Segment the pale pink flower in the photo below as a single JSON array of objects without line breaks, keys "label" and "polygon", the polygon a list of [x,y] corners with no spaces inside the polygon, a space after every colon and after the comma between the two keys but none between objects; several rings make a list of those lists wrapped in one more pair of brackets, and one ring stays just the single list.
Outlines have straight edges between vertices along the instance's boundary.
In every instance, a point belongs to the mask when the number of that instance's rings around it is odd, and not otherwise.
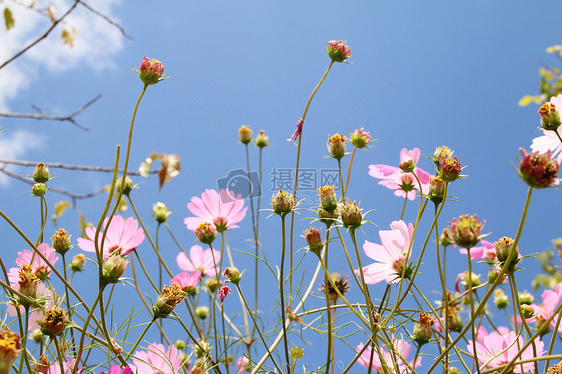
[{"label": "pale pink flower", "polygon": [[[482,370],[489,368],[493,368],[510,362],[519,352],[519,348],[525,344],[523,337],[518,338],[515,333],[504,328],[499,330],[499,332],[494,331],[488,334],[484,328],[480,326],[477,336],[476,347],[478,360]],[[536,355],[534,355],[532,345],[528,346],[519,356],[519,359],[524,360],[542,356],[545,352],[543,348],[544,344],[538,337],[535,339]],[[523,373],[531,370],[535,367],[533,362],[529,362],[522,365],[524,370],[521,372],[521,365],[517,365],[510,369],[514,373]],[[474,345],[472,340],[469,340],[467,348],[470,353],[474,356]]]},{"label": "pale pink flower", "polygon": [[233,192],[228,190],[223,189],[219,192],[208,189],[201,194],[201,198],[193,197],[187,205],[188,210],[196,217],[191,217],[185,218],[184,222],[189,230],[195,231],[200,224],[207,222],[213,224],[217,231],[222,232],[231,228],[239,228],[234,224],[241,221],[245,216],[247,208],[244,208],[244,200],[238,196],[234,196]]},{"label": "pale pink flower", "polygon": [[[73,359],[69,359],[63,362],[63,364],[64,374],[72,374],[73,370],[75,364]],[[57,360],[54,363],[50,365],[48,370],[46,374],[62,374],[60,366]],[[78,374],[82,373],[82,369],[80,366],[77,371]]]},{"label": "pale pink flower", "polygon": [[291,141],[296,142],[296,141],[301,133],[302,133],[303,124],[303,120],[304,119],[300,118],[296,125],[298,127],[289,139],[287,139],[287,141]]},{"label": "pale pink flower", "polygon": [[[132,374],[132,371],[130,367],[121,368],[120,366],[116,365],[111,365],[109,371],[108,370],[107,374]],[[105,374],[103,371],[99,374]]]},{"label": "pale pink flower", "polygon": [[[543,135],[538,137],[534,138],[532,142],[531,148],[533,152],[539,152],[540,154],[544,154],[550,151],[552,157],[556,157],[559,164],[562,160],[562,143],[555,132],[551,130],[543,130]],[[556,131],[560,134],[561,128]]]},{"label": "pale pink flower", "polygon": [[[369,165],[369,175],[380,180],[379,184],[395,191],[395,196],[406,197],[410,200],[414,200],[417,194],[413,190],[421,191],[421,193],[426,194],[429,192],[429,181],[431,175],[427,172],[415,166],[413,171],[417,176],[421,183],[421,189],[415,177],[410,173],[405,173],[398,167],[380,164]],[[400,154],[400,162],[410,159],[417,165],[421,153],[418,147],[410,151],[403,147]]]},{"label": "pale pink flower", "polygon": [[178,274],[173,278],[171,279],[170,284],[177,283],[184,292],[195,289],[201,277],[201,272],[197,271],[191,272],[187,271]]},{"label": "pale pink flower", "polygon": [[237,372],[240,373],[246,371],[248,371],[248,366],[250,362],[248,358],[245,356],[243,356],[239,358],[236,363]]},{"label": "pale pink flower", "polygon": [[[382,245],[365,241],[363,248],[366,255],[377,262],[366,266],[363,269],[366,284],[375,284],[384,280],[388,283],[394,283],[399,281],[404,267],[408,259],[405,257],[409,249],[413,231],[413,226],[410,222],[407,226],[403,220],[395,221],[390,224],[391,230],[380,230],[379,233]],[[354,271],[359,275],[359,270]]]},{"label": "pale pink flower", "polygon": [[[486,259],[491,260],[497,260],[496,252],[494,243],[482,239],[479,243],[482,245],[473,247],[470,250],[470,255],[472,260]],[[468,254],[467,248],[459,247],[459,252],[462,254]]]},{"label": "pale pink flower", "polygon": [[229,294],[232,292],[230,288],[230,287],[227,286],[223,284],[219,292],[218,297],[222,300],[220,301],[224,301],[224,300],[227,296]]},{"label": "pale pink flower", "polygon": [[[392,342],[396,352],[395,355],[387,352],[386,347],[382,346],[380,352],[372,351],[372,347],[369,346],[361,355],[358,361],[361,366],[368,367],[371,362],[371,368],[377,372],[383,373],[390,372],[395,373],[395,363],[398,365],[399,373],[402,374],[410,372],[400,357],[401,355],[406,361],[411,349],[410,344],[401,339],[398,339]],[[408,361],[409,365],[416,368],[421,365],[421,357],[419,357],[414,366],[414,360]],[[356,347],[358,352],[362,350],[365,344],[361,343]],[[381,355],[385,364],[381,363],[381,356]],[[371,359],[371,351],[372,353],[372,362]]]},{"label": "pale pink flower", "polygon": [[[108,217],[104,221],[104,228],[107,232],[103,245],[103,255],[104,259],[108,257],[112,253],[116,252],[123,256],[127,255],[136,249],[144,240],[145,236],[142,228],[138,228],[138,221],[130,216],[125,222],[123,216],[115,215],[107,228]],[[89,239],[78,238],[78,244],[81,249],[88,252],[95,252],[95,247],[94,243],[96,228],[87,227],[85,231]],[[101,248],[101,244],[104,231],[100,231],[98,238],[99,247]]]},{"label": "pale pink flower", "polygon": [[132,372],[136,374],[152,374],[156,373],[163,374],[173,374],[178,373],[181,366],[181,358],[177,348],[171,345],[167,349],[161,344],[154,343],[149,346],[147,351],[135,351],[135,352],[132,358],[136,365],[131,365]]},{"label": "pale pink flower", "polygon": [[176,259],[177,263],[181,270],[189,272],[200,272],[202,276],[215,277],[219,269],[221,255],[219,251],[208,249],[204,250],[200,245],[195,245],[190,248],[190,257],[188,258],[184,252],[179,253]]},{"label": "pale pink flower", "polygon": [[[43,300],[44,304],[43,305],[44,309],[47,310],[51,308],[55,304],[52,292],[50,290],[43,282],[39,282],[37,285],[36,297],[34,298],[37,300]],[[31,307],[29,317],[29,325],[28,330],[34,330],[40,328],[37,322],[43,318],[44,312],[39,308]],[[17,316],[17,312],[15,307],[11,301],[7,303],[7,312],[9,316]],[[19,285],[16,280],[16,283],[12,283],[11,286],[14,290],[19,291]],[[21,304],[17,307],[22,315],[25,313],[25,309]]]},{"label": "pale pink flower", "polygon": [[[525,321],[532,322],[536,321],[536,317],[537,315],[541,317],[545,320],[549,319],[554,313],[559,304],[562,300],[562,283],[557,283],[554,290],[544,290],[541,296],[542,300],[542,305],[531,304],[535,311],[535,316]],[[555,327],[557,319],[557,315],[556,314],[550,323],[551,327]],[[562,333],[562,324],[558,328],[558,332]],[[518,325],[521,325],[521,321],[518,317]]]},{"label": "pale pink flower", "polygon": [[[16,284],[19,280],[19,276],[18,276],[20,268],[24,265],[31,265],[36,276],[41,279],[44,280],[51,274],[52,270],[40,256],[32,250],[23,250],[23,252],[18,252],[18,257],[15,262],[18,267],[14,267],[9,270],[9,280],[11,284]],[[42,243],[37,246],[38,251],[44,255],[51,265],[54,265],[58,260],[56,253],[47,243]]]}]

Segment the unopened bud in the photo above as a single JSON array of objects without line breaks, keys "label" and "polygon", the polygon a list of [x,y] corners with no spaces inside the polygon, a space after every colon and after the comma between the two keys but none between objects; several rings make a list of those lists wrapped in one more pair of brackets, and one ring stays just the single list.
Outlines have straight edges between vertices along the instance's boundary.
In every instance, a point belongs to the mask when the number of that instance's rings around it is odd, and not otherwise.
[{"label": "unopened bud", "polygon": [[494,292],[494,296],[493,301],[495,305],[498,309],[504,309],[507,307],[509,303],[507,295],[500,289],[496,289]]},{"label": "unopened bud", "polygon": [[103,266],[103,279],[106,284],[115,283],[119,282],[119,278],[123,275],[127,267],[128,261],[124,259],[121,255],[117,254],[113,254],[106,260]]},{"label": "unopened bud", "polygon": [[199,342],[197,343],[199,344],[194,344],[193,351],[196,357],[200,358],[204,356],[211,351],[211,347],[209,343],[207,341],[203,340]]},{"label": "unopened bud", "polygon": [[227,267],[223,272],[223,276],[224,276],[232,283],[236,285],[238,285],[239,282],[241,278],[241,275],[239,271],[236,267]]},{"label": "unopened bud", "polygon": [[198,226],[195,231],[195,235],[198,240],[202,243],[207,244],[211,244],[215,239],[218,233],[217,229],[210,223],[206,222],[201,222]]},{"label": "unopened bud", "polygon": [[65,310],[60,308],[56,306],[54,306],[46,312],[43,317],[38,323],[41,327],[42,333],[52,338],[58,336],[64,329],[68,321],[66,315]]},{"label": "unopened bud", "polygon": [[521,305],[521,308],[523,313],[523,317],[526,319],[532,318],[535,313],[534,308],[530,305]]},{"label": "unopened bud", "polygon": [[414,339],[417,343],[421,345],[425,344],[429,342],[432,336],[433,330],[432,332],[432,327],[434,323],[434,318],[427,313],[420,312],[420,316],[419,321],[415,324],[413,333]]},{"label": "unopened bud", "polygon": [[195,313],[198,318],[202,320],[205,320],[208,316],[209,312],[209,308],[205,306],[199,306],[195,309]]},{"label": "unopened bud", "polygon": [[56,252],[62,255],[64,255],[67,251],[71,249],[71,244],[70,235],[63,229],[59,229],[51,238],[52,242],[52,246],[55,251]]},{"label": "unopened bud", "polygon": [[123,181],[122,177],[118,178],[115,183],[115,186],[117,193],[121,193],[126,196],[129,196],[130,192],[133,190],[134,186],[132,180],[127,176],[126,175],[125,180],[124,184]]},{"label": "unopened bud", "polygon": [[555,105],[551,101],[546,103],[542,104],[538,112],[541,118],[540,121],[542,126],[544,130],[548,130],[555,131],[557,130],[561,123],[561,118],[560,114]]},{"label": "unopened bud", "polygon": [[265,134],[264,130],[260,130],[258,135],[256,138],[254,143],[257,147],[262,148],[266,147],[269,145],[268,141],[269,137],[265,135]]},{"label": "unopened bud", "polygon": [[177,340],[174,345],[175,345],[175,346],[178,350],[182,350],[185,349],[186,345],[185,341],[181,340]]},{"label": "unopened bud", "polygon": [[494,243],[496,251],[496,255],[499,261],[502,262],[506,261],[511,256],[512,261],[516,260],[519,255],[518,247],[514,245],[514,240],[508,237],[503,237]]},{"label": "unopened bud", "polygon": [[409,157],[405,157],[399,164],[399,168],[404,172],[412,172],[415,168],[415,163],[413,159]]},{"label": "unopened bud", "polygon": [[240,141],[244,144],[248,144],[252,139],[252,130],[246,126],[244,124],[239,130],[239,135]]},{"label": "unopened bud", "polygon": [[327,185],[329,186],[324,186],[318,189],[318,194],[320,201],[320,207],[325,210],[331,213],[336,209],[338,200],[333,185]]},{"label": "unopened bud", "polygon": [[38,197],[41,197],[45,195],[47,191],[48,187],[45,184],[41,183],[37,183],[33,185],[31,192],[34,195]]},{"label": "unopened bud", "polygon": [[219,288],[221,284],[215,277],[210,277],[206,282],[206,286],[210,293],[215,293]]},{"label": "unopened bud", "polygon": [[370,141],[371,141],[371,137],[368,132],[364,131],[364,130],[363,126],[353,132],[351,135],[351,142],[354,147],[361,149],[367,147]]},{"label": "unopened bud", "polygon": [[168,217],[168,216],[173,213],[168,209],[164,203],[158,202],[155,204],[153,204],[153,216],[156,221],[160,223],[163,223],[167,221]]},{"label": "unopened bud", "polygon": [[304,236],[307,243],[310,251],[317,255],[320,255],[320,253],[323,247],[323,243],[318,229],[314,227],[310,227],[310,228],[304,231]]},{"label": "unopened bud", "polygon": [[271,200],[274,213],[281,215],[279,216],[284,216],[292,211],[296,204],[293,195],[287,192],[283,192],[280,188],[278,193],[273,195]]},{"label": "unopened bud", "polygon": [[352,204],[350,199],[347,199],[347,203],[345,204],[342,203],[338,205],[338,210],[343,226],[346,228],[354,229],[360,227],[362,224],[362,215],[361,210],[354,200]]},{"label": "unopened bud", "polygon": [[436,204],[440,204],[444,198],[446,183],[438,176],[430,177],[429,197],[432,202]]},{"label": "unopened bud", "polygon": [[304,354],[304,350],[300,347],[300,343],[299,346],[295,346],[293,343],[293,347],[289,350],[289,352],[293,360],[295,360],[295,361],[302,358]]},{"label": "unopened bud", "polygon": [[439,239],[440,240],[440,244],[444,246],[445,248],[452,244],[452,240],[450,236],[449,230],[448,228],[444,228],[441,235]]},{"label": "unopened bud", "polygon": [[329,136],[327,144],[328,149],[330,154],[335,158],[339,160],[345,155],[346,149],[346,145],[347,141],[345,136],[336,133],[335,135]]},{"label": "unopened bud", "polygon": [[33,174],[33,180],[37,183],[46,183],[50,178],[49,170],[47,166],[43,163],[38,163],[35,168]]},{"label": "unopened bud", "polygon": [[75,255],[72,261],[69,266],[70,270],[74,272],[80,272],[82,269],[85,263],[85,255],[83,254],[78,254],[76,255]]}]

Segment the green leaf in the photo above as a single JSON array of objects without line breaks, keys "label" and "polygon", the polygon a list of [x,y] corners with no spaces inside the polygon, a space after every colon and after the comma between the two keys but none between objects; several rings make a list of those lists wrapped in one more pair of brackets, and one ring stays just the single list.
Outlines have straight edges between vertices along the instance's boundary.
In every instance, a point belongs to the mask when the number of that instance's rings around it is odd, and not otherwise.
[{"label": "green leaf", "polygon": [[7,30],[11,29],[14,25],[14,20],[13,15],[9,8],[7,6],[4,11],[4,15],[6,28]]},{"label": "green leaf", "polygon": [[68,201],[58,201],[55,205],[54,209],[55,211],[53,215],[52,214],[53,224],[56,226],[58,218],[60,218],[68,207],[70,206],[70,202]]}]

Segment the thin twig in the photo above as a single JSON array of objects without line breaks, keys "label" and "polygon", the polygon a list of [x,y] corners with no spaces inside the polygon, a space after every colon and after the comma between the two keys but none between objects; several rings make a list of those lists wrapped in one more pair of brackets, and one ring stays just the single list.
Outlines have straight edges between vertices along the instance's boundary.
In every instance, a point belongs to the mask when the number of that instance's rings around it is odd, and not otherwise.
[{"label": "thin twig", "polygon": [[83,2],[80,2],[80,5],[84,6],[88,10],[106,21],[106,22],[115,27],[121,32],[124,37],[130,40],[133,40],[133,37],[129,36],[125,31],[123,27],[118,23],[112,20],[107,16],[100,12],[94,9],[89,5]]},{"label": "thin twig", "polygon": [[[113,172],[115,169],[107,167],[89,166],[77,165],[72,165],[60,163],[53,163],[43,162],[44,165],[50,168],[60,168],[70,170],[92,171],[103,172]],[[10,160],[0,159],[0,164],[10,164],[24,166],[30,166],[34,167],[40,162],[34,161],[30,161]],[[127,175],[131,176],[132,175],[136,176],[141,175],[139,171],[127,171]],[[158,173],[158,170],[150,170],[148,174],[154,174]],[[118,173],[122,173],[122,170],[118,170]]]}]

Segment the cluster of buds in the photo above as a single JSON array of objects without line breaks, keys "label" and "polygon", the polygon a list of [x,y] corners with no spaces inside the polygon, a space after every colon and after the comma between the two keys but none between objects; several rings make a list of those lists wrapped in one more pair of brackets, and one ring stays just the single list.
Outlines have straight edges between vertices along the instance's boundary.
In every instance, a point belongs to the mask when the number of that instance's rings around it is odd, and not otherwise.
[{"label": "cluster of buds", "polygon": [[305,230],[303,234],[311,252],[319,256],[324,245],[321,238],[320,233],[318,229],[314,227],[310,227],[309,229]]},{"label": "cluster of buds", "polygon": [[153,319],[162,318],[166,318],[173,311],[175,307],[185,299],[185,294],[177,283],[172,283],[169,287],[165,285],[163,289],[152,308],[154,314]]},{"label": "cluster of buds", "polygon": [[420,346],[429,342],[432,336],[433,330],[432,332],[432,327],[434,324],[434,317],[430,316],[428,313],[420,312],[419,322],[415,324],[413,332],[414,339]]},{"label": "cluster of buds", "polygon": [[210,223],[206,222],[201,222],[198,226],[195,231],[195,236],[201,243],[210,245],[215,239],[218,233],[217,229]]},{"label": "cluster of buds", "polygon": [[54,306],[46,312],[41,320],[37,322],[41,328],[42,333],[52,338],[58,336],[65,328],[68,322],[65,310],[60,308],[56,306]]},{"label": "cluster of buds", "polygon": [[141,80],[146,86],[155,84],[165,79],[164,77],[164,65],[159,61],[154,59],[150,60],[146,57],[144,57],[139,67],[139,70],[134,69],[138,74]]},{"label": "cluster of buds", "polygon": [[269,144],[269,137],[265,135],[265,134],[264,130],[260,130],[258,135],[255,140],[254,143],[258,148],[263,148],[268,146]]},{"label": "cluster of buds", "polygon": [[484,219],[481,223],[474,214],[470,216],[467,214],[458,218],[454,218],[450,224],[449,233],[451,240],[457,245],[464,248],[469,249],[477,245],[480,240],[481,229],[485,223]]},{"label": "cluster of buds", "polygon": [[20,336],[16,333],[11,331],[4,330],[0,330],[0,374],[6,374],[10,372],[11,366],[15,360],[18,356],[21,348],[20,340]]},{"label": "cluster of buds", "polygon": [[33,180],[37,183],[44,183],[48,182],[51,178],[48,167],[43,163],[42,162],[37,164],[34,170],[33,175]]},{"label": "cluster of buds", "polygon": [[562,95],[558,95],[557,97],[552,97],[550,102],[543,103],[538,112],[541,118],[540,122],[543,129],[546,130],[556,131],[561,123],[561,117],[558,108],[562,108]]},{"label": "cluster of buds", "polygon": [[67,252],[72,248],[71,242],[70,238],[72,237],[63,229],[59,229],[51,238],[52,242],[52,246],[55,251],[63,256]]},{"label": "cluster of buds", "polygon": [[252,135],[253,131],[248,127],[245,125],[244,125],[240,127],[238,131],[239,132],[239,136],[241,143],[246,144],[250,143],[252,140]]},{"label": "cluster of buds", "polygon": [[361,149],[368,147],[368,146],[371,141],[371,135],[370,137],[369,132],[365,131],[363,127],[359,127],[361,128],[355,130],[350,136],[351,140],[351,144],[355,147]]},{"label": "cluster of buds", "polygon": [[296,205],[293,195],[280,189],[278,193],[273,195],[271,200],[273,211],[277,214],[283,217],[292,211]]},{"label": "cluster of buds", "polygon": [[103,266],[102,273],[102,277],[103,281],[106,285],[119,282],[119,278],[123,275],[126,269],[127,265],[129,261],[124,259],[124,258],[116,252],[108,257]]},{"label": "cluster of buds", "polygon": [[553,186],[558,184],[557,175],[560,168],[556,159],[552,159],[550,150],[546,154],[541,154],[537,151],[529,154],[525,149],[521,148],[520,149],[523,159],[520,163],[520,168],[519,173],[522,180],[531,187],[539,189]]},{"label": "cluster of buds", "polygon": [[346,150],[346,146],[347,140],[345,136],[337,133],[333,136],[329,135],[327,143],[327,147],[329,152],[333,158],[340,160],[345,154]]},{"label": "cluster of buds", "polygon": [[351,56],[351,52],[350,47],[347,46],[345,41],[339,40],[340,41],[332,40],[327,43],[326,49],[329,56],[333,62],[343,62]]},{"label": "cluster of buds", "polygon": [[354,200],[353,204],[349,198],[345,204],[341,203],[338,206],[338,212],[344,228],[355,229],[362,225],[362,215],[361,210]]},{"label": "cluster of buds", "polygon": [[158,223],[162,223],[166,222],[169,216],[169,215],[173,213],[169,210],[165,204],[161,202],[157,202],[156,204],[153,204],[153,212],[152,214],[154,218]]}]

